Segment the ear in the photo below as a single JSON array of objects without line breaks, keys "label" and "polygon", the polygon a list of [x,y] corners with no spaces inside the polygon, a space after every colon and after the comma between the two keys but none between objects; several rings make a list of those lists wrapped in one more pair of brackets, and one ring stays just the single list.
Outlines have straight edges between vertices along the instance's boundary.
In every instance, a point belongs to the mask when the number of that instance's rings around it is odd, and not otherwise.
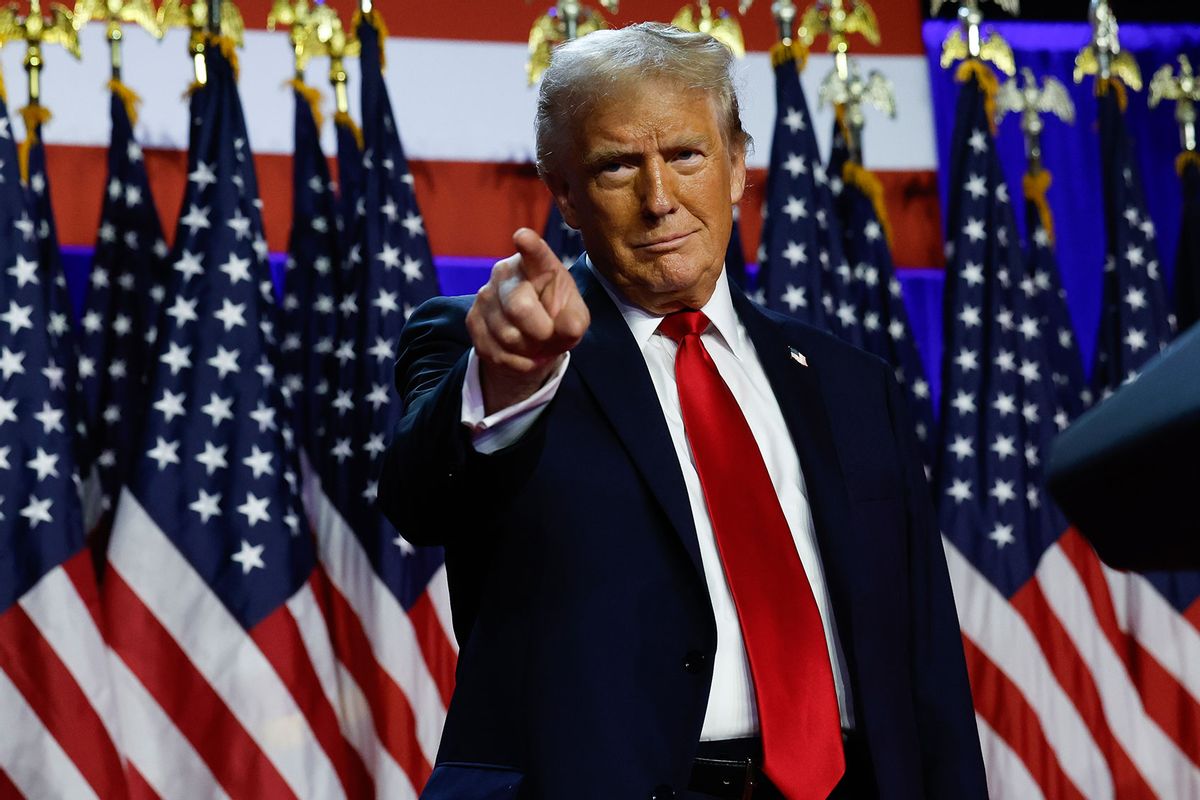
[{"label": "ear", "polygon": [[747,173],[746,168],[746,147],[742,145],[733,147],[731,151],[731,175],[730,198],[732,204],[737,204],[742,198],[745,189]]},{"label": "ear", "polygon": [[568,181],[557,173],[547,173],[544,177],[544,182],[550,190],[561,214],[566,223],[577,230],[579,229],[579,217],[577,209],[572,201]]}]

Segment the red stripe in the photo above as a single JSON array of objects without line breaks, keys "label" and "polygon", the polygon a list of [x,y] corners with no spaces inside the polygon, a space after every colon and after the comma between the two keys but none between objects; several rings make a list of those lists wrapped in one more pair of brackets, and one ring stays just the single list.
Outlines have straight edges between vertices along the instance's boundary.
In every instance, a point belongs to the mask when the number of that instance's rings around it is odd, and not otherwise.
[{"label": "red stripe", "polygon": [[18,603],[0,615],[0,671],[4,672],[99,797],[122,797],[126,792],[120,757],[100,717],[57,653],[44,638],[34,622]]},{"label": "red stripe", "polygon": [[98,629],[104,632],[103,613],[99,592],[96,581],[93,554],[91,550],[83,550],[61,565],[83,602]]},{"label": "red stripe", "polygon": [[[491,0],[486,13],[472,12],[465,3],[437,2],[421,4],[419,12],[403,13],[404,5],[377,1],[392,36],[527,43],[532,22],[554,4],[554,0],[539,0],[531,5],[527,0]],[[873,3],[882,39],[880,47],[874,48],[857,36],[850,38],[854,54],[920,54],[924,52],[920,29],[922,15],[917,0],[888,0]],[[671,21],[687,0],[629,0],[620,4],[619,14],[603,14],[611,28],[645,20]],[[770,4],[762,0],[740,22],[748,50],[765,52],[774,42],[778,32],[769,11]],[[238,3],[248,28],[264,28],[272,0],[244,0]],[[328,0],[328,4],[338,10],[347,25],[358,0]],[[823,36],[814,49],[819,52],[826,46]],[[732,0],[722,4],[731,8],[737,4]],[[586,4],[596,9],[600,3],[592,1]],[[513,81],[524,80],[523,75],[513,75]],[[812,3],[796,3],[802,10]]]},{"label": "red stripe", "polygon": [[1060,547],[1079,575],[1091,600],[1099,626],[1126,668],[1148,715],[1172,739],[1194,764],[1200,766],[1200,705],[1184,686],[1143,647],[1134,634],[1121,629],[1099,558],[1078,532],[1071,528],[1059,541]]},{"label": "red stripe", "polygon": [[281,775],[170,634],[124,580],[117,569],[110,562],[103,591],[111,646],[200,755],[224,790],[233,798],[289,798],[296,797]]},{"label": "red stripe", "polygon": [[260,622],[251,632],[251,636],[275,669],[308,722],[318,742],[329,757],[348,798],[367,797],[374,795],[373,782],[362,760],[343,738],[334,708],[323,691],[317,674],[305,646],[295,619],[287,607],[283,606]]},{"label": "red stripe", "polygon": [[0,770],[0,800],[25,800],[24,796],[11,780],[9,776],[2,767]]},{"label": "red stripe", "polygon": [[413,624],[417,640],[425,661],[441,694],[443,705],[448,707],[453,693],[457,655],[449,639],[426,589],[409,610],[408,615]]},{"label": "red stripe", "polygon": [[1118,797],[1152,799],[1156,796],[1114,736],[1108,722],[1094,677],[1058,618],[1050,607],[1036,580],[1030,580],[1012,597],[1011,604],[1025,620],[1034,635],[1051,670],[1080,715],[1111,770]]},{"label": "red stripe", "polygon": [[371,710],[375,729],[379,740],[409,778],[417,792],[421,791],[433,769],[423,754],[416,734],[417,726],[414,710],[409,698],[374,657],[371,645],[361,621],[346,599],[321,570],[313,577],[314,591],[327,622],[335,653],[363,693]]},{"label": "red stripe", "polygon": [[129,800],[163,800],[131,762],[126,762]]},{"label": "red stripe", "polygon": [[[530,164],[445,161],[413,161],[410,165],[433,252],[438,255],[500,258],[510,254],[512,232],[524,225],[540,230],[549,210],[550,196]],[[903,267],[940,267],[944,262],[936,172],[930,170],[875,172],[882,184],[893,237],[892,250],[895,263]],[[93,246],[105,182],[106,158],[104,148],[52,145],[47,148],[52,197],[61,242],[70,245]],[[272,251],[286,251],[290,223],[292,191],[291,157],[286,155],[256,155],[254,159],[262,195],[265,233]],[[180,150],[144,150],[153,195],[168,238],[173,234],[186,179],[186,154]],[[756,260],[767,171],[751,168],[742,207],[741,226],[746,259]],[[463,225],[463,198],[470,198],[473,207],[488,210],[472,218],[471,225]]]},{"label": "red stripe", "polygon": [[1023,763],[1046,797],[1052,800],[1085,800],[1083,795],[1063,770],[1056,753],[1046,738],[1037,714],[1015,684],[968,637],[962,636],[975,710],[1012,750]]}]

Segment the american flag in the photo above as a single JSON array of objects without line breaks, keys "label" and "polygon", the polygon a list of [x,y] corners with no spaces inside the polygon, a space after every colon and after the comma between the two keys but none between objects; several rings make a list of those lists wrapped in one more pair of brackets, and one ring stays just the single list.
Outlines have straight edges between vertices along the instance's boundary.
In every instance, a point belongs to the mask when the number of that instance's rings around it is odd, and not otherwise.
[{"label": "american flag", "polygon": [[72,322],[75,317],[68,292],[51,199],[51,191],[46,168],[46,153],[42,130],[42,120],[49,121],[50,113],[42,107],[28,106],[23,110],[27,125],[27,162],[28,218],[21,218],[17,223],[23,229],[31,223],[36,236],[40,267],[48,299],[49,329],[52,344],[51,367],[63,369],[64,381],[69,390],[67,402],[76,426],[75,434],[76,460],[80,457],[85,420],[80,405],[78,378],[78,345]]},{"label": "american flag", "polygon": [[340,717],[341,693],[327,630],[313,544],[304,527],[296,458],[276,376],[275,309],[244,121],[232,67],[221,52],[217,36],[206,42],[207,83],[193,92],[189,180],[171,254],[167,290],[142,412],[143,426],[131,470],[117,503],[102,594],[126,757],[134,780],[162,797],[363,797],[371,792],[371,780],[363,761],[347,742],[351,723]]},{"label": "american flag", "polygon": [[[85,521],[89,533],[109,525],[115,500],[134,453],[129,444],[140,431],[140,420],[134,410],[139,404],[150,363],[158,315],[163,296],[162,275],[167,248],[154,204],[141,148],[133,134],[131,109],[137,98],[114,90],[111,97],[112,138],[108,154],[108,173],[84,311],[81,322],[79,373],[82,409],[88,436],[83,446],[82,463],[85,469]],[[101,529],[100,542],[106,538]]]},{"label": "american flag", "polygon": [[326,414],[330,405],[331,381],[337,377],[332,356],[337,332],[337,283],[342,269],[340,208],[325,156],[321,150],[318,123],[309,93],[320,96],[302,84],[293,87],[295,102],[293,172],[293,214],[284,282],[281,346],[284,393],[292,408],[292,417],[298,436],[297,443],[311,461],[324,456]]},{"label": "american flag", "polygon": [[1037,300],[1040,306],[1040,320],[1046,336],[1051,378],[1055,387],[1058,404],[1072,420],[1091,402],[1091,392],[1086,387],[1082,357],[1067,305],[1056,255],[1051,213],[1044,194],[1037,189],[1038,180],[1049,181],[1049,173],[1044,170],[1034,173],[1027,173],[1024,179],[1026,200],[1025,211],[1028,240],[1026,248],[1027,272],[1021,290]]},{"label": "american flag", "polygon": [[346,258],[350,273],[338,305],[340,324],[334,354],[339,373],[331,401],[329,445],[320,474],[310,469],[305,477],[305,502],[316,530],[320,562],[330,579],[331,629],[345,694],[362,713],[356,743],[371,768],[379,796],[415,798],[431,772],[452,688],[457,649],[450,628],[443,553],[438,549],[416,549],[400,537],[373,505],[378,489],[378,462],[401,411],[393,386],[395,343],[411,309],[438,292],[432,258],[383,79],[377,17],[371,13],[357,27],[361,48],[364,151],[352,241]]},{"label": "american flag", "polygon": [[1196,652],[1196,634],[1143,579],[1129,580],[1103,567],[1080,535],[1069,527],[1043,490],[1042,466],[1048,442],[1067,421],[1051,379],[1050,344],[1038,300],[1023,289],[1030,272],[1014,238],[1014,216],[989,127],[983,85],[994,91],[997,83],[987,67],[971,60],[961,67],[948,222],[945,357],[943,368],[941,459],[937,484],[940,518],[962,631],[991,794],[995,798],[1082,797],[1200,797],[1200,772],[1196,765],[1195,669],[1183,670],[1188,651]]},{"label": "american flag", "polygon": [[338,222],[341,233],[341,251],[346,252],[349,248],[349,239],[354,233],[354,220],[356,216],[356,199],[360,196],[362,163],[361,130],[348,114],[336,113],[335,118],[335,126],[337,143],[338,185],[340,191],[338,195]]},{"label": "american flag", "polygon": [[776,113],[768,173],[761,242],[758,252],[757,298],[767,306],[838,334],[855,344],[861,344],[861,328],[853,296],[851,271],[843,253],[842,236],[825,167],[818,150],[814,127],[799,78],[796,49],[779,44],[771,51],[775,75]]},{"label": "american flag", "polygon": [[864,185],[874,185],[879,196],[883,194],[876,177],[859,163],[851,161],[846,139],[836,119],[828,173],[843,236],[845,257],[851,267],[856,295],[854,318],[860,328],[860,346],[891,364],[898,382],[904,388],[927,472],[931,473],[934,463],[936,434],[931,390],[911,329],[900,283],[896,277],[887,235],[874,200],[864,191]]},{"label": "american flag", "polygon": [[1176,260],[1175,288],[1177,321],[1180,331],[1186,330],[1200,320],[1200,154],[1190,151],[1181,154],[1176,161],[1183,188],[1184,207]]},{"label": "american flag", "polygon": [[57,358],[47,273],[39,265],[39,240],[20,179],[6,105],[0,94],[0,484],[0,719],[0,797],[123,797],[125,780],[117,744],[120,740],[107,666],[107,656],[97,613],[98,601],[91,557],[85,545],[78,477],[72,439],[73,425],[65,367]]}]

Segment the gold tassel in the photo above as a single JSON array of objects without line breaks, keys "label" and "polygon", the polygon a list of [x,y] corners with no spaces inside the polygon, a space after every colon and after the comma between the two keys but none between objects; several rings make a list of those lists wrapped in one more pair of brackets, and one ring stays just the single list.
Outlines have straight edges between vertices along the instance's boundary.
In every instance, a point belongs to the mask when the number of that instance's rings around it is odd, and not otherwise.
[{"label": "gold tassel", "polygon": [[996,99],[999,89],[999,82],[994,72],[980,60],[972,58],[961,63],[955,72],[955,80],[960,83],[965,83],[973,77],[984,95],[985,111],[992,136],[996,136]]},{"label": "gold tassel", "polygon": [[354,13],[352,21],[352,29],[356,31],[365,18],[378,32],[380,60],[381,68],[386,68],[386,51],[385,47],[388,36],[388,29],[382,15],[378,9],[373,8],[365,17],[360,9]]},{"label": "gold tassel", "polygon": [[809,54],[808,47],[798,40],[792,40],[789,46],[780,41],[773,44],[770,51],[772,66],[778,66],[789,61],[795,61],[798,72],[803,72],[806,67]]},{"label": "gold tassel", "polygon": [[29,180],[29,157],[32,146],[37,142],[38,132],[41,126],[49,122],[52,116],[49,109],[41,105],[27,105],[19,111],[24,121],[26,130],[26,137],[18,147],[18,162],[22,182],[27,184]]},{"label": "gold tassel", "polygon": [[1200,170],[1200,154],[1195,151],[1183,151],[1177,157],[1175,164],[1177,174],[1182,178],[1186,169],[1190,166]]},{"label": "gold tassel", "polygon": [[239,78],[240,72],[240,67],[238,57],[236,50],[236,42],[230,37],[217,34],[205,34],[206,44],[211,47],[217,47],[232,67],[234,77],[236,82]]},{"label": "gold tassel", "polygon": [[890,249],[892,245],[892,241],[890,221],[887,213],[882,183],[872,172],[856,162],[848,161],[843,166],[843,180],[845,184],[857,187],[871,202]]},{"label": "gold tassel", "polygon": [[309,106],[317,128],[320,129],[324,123],[324,118],[320,108],[322,96],[319,90],[306,84],[304,81],[298,78],[294,78],[286,83],[302,96]]},{"label": "gold tassel", "polygon": [[138,117],[138,107],[141,103],[141,99],[132,89],[122,82],[116,79],[112,79],[108,82],[107,87],[111,92],[119,97],[123,104],[130,122],[131,126],[136,126]]},{"label": "gold tassel", "polygon": [[851,133],[846,118],[846,110],[845,105],[841,103],[834,104],[835,120],[838,128],[844,140],[848,145],[851,141]]},{"label": "gold tassel", "polygon": [[337,111],[334,118],[335,124],[339,125],[350,131],[353,136],[360,151],[364,150],[364,145],[363,134],[360,128],[355,122],[348,112]]},{"label": "gold tassel", "polygon": [[1026,173],[1023,178],[1023,189],[1025,198],[1035,206],[1042,227],[1046,232],[1052,244],[1055,240],[1055,235],[1053,218],[1047,199],[1047,192],[1052,182],[1051,172],[1043,169],[1035,173]]},{"label": "gold tassel", "polygon": [[1124,114],[1128,104],[1128,94],[1125,86],[1115,75],[1108,78],[1098,78],[1096,82],[1096,97],[1102,97],[1107,95],[1110,89],[1116,94],[1119,110]]}]

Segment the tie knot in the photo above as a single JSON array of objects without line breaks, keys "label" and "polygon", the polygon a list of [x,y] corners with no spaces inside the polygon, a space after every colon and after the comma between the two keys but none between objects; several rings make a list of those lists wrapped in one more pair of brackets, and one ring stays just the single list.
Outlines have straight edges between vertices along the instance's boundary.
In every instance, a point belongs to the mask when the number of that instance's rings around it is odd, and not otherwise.
[{"label": "tie knot", "polygon": [[700,310],[686,310],[669,314],[663,318],[657,330],[679,343],[685,336],[693,334],[698,335],[707,329],[710,324],[709,320]]}]

